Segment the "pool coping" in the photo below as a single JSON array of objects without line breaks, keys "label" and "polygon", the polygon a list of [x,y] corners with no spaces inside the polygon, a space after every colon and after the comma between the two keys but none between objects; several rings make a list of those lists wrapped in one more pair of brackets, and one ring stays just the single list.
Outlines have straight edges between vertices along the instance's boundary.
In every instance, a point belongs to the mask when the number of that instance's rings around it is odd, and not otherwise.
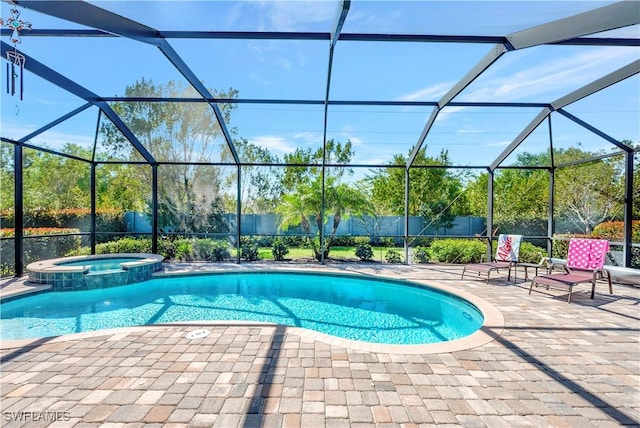
[{"label": "pool coping", "polygon": [[[431,354],[446,353],[467,350],[488,344],[501,335],[505,327],[504,317],[498,309],[483,298],[454,287],[431,283],[426,280],[393,278],[390,274],[343,273],[330,270],[315,270],[308,267],[293,269],[278,269],[278,272],[288,272],[318,274],[326,274],[387,280],[399,284],[406,282],[408,286],[421,286],[435,289],[466,300],[480,310],[484,318],[483,324],[476,332],[462,338],[444,342],[429,344],[410,344],[406,345],[373,343],[353,340],[330,335],[305,328],[282,325],[289,332],[306,339],[359,351],[395,354]],[[178,326],[189,327],[242,325],[275,326],[279,324],[242,320],[203,320],[116,328],[77,333],[59,336],[0,341],[0,349],[10,349],[37,346],[43,342],[53,343],[105,336],[123,337],[133,332]],[[234,272],[224,270],[192,273],[182,272],[164,272],[153,277],[210,275],[241,272],[248,273],[265,273],[264,270],[241,269]]]},{"label": "pool coping", "polygon": [[30,263],[26,268],[26,271],[35,273],[50,272],[83,272],[89,269],[85,266],[80,265],[76,266],[62,265],[56,264],[63,262],[70,262],[86,260],[115,259],[126,257],[131,258],[137,258],[141,260],[120,263],[124,268],[128,268],[146,264],[153,262],[162,262],[165,258],[161,255],[150,253],[119,253],[115,254],[100,254],[81,256],[66,257],[39,261]]}]

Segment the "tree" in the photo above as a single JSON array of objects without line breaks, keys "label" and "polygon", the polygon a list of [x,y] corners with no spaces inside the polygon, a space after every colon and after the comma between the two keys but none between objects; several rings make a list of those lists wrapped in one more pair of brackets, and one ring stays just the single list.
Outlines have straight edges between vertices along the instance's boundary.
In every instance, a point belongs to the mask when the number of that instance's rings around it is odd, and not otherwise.
[{"label": "tree", "polygon": [[[323,180],[321,168],[313,165],[322,165],[323,149],[314,150],[297,148],[294,153],[285,155],[285,162],[289,164],[282,179],[282,187],[287,190],[282,199],[282,203],[275,209],[280,218],[280,228],[285,230],[294,226],[300,226],[305,235],[310,239],[310,243],[316,259],[320,260],[329,255],[332,240],[336,235],[340,222],[352,214],[357,214],[368,208],[369,202],[364,194],[356,187],[342,180],[353,174],[353,170],[345,167],[325,167],[324,188],[324,216],[323,212]],[[326,144],[325,163],[345,165],[349,163],[353,155],[351,142],[342,143],[329,140]],[[331,228],[322,248],[317,237],[329,220],[329,216],[333,217]]]},{"label": "tree", "polygon": [[[607,158],[574,165],[570,163],[595,157],[605,153],[584,151],[578,144],[567,149],[554,149],[555,165],[568,165],[555,169],[555,188],[554,215],[556,219],[566,219],[576,228],[583,233],[590,233],[593,227],[603,221],[616,218],[621,215],[622,191],[622,173],[621,164],[614,158]],[[548,215],[549,182],[547,170],[541,169],[525,168],[533,166],[545,166],[551,168],[551,160],[548,152],[536,153],[525,152],[518,155],[515,165],[523,169],[504,169],[496,171],[494,186],[494,223],[519,228],[521,232],[529,227],[546,223]],[[470,209],[476,215],[486,215],[487,187],[488,174],[481,174],[467,186]]]},{"label": "tree", "polygon": [[[240,161],[245,164],[255,164],[250,166],[243,166],[241,172],[240,193],[242,210],[244,214],[265,213],[273,213],[283,193],[282,186],[282,173],[280,167],[259,166],[262,164],[275,164],[280,163],[279,158],[271,154],[268,149],[257,146],[243,138],[234,141],[234,145]],[[225,181],[226,187],[235,186],[238,174],[235,172],[228,175]],[[236,197],[228,199],[226,206],[228,210],[235,211],[236,203]],[[232,161],[231,156],[229,152],[224,152],[222,161]]]},{"label": "tree", "polygon": [[[88,162],[84,162],[42,151],[30,149],[25,149],[23,153],[23,169],[24,207],[25,211],[44,211],[68,209],[86,209],[90,207],[90,166]],[[76,156],[86,158],[91,156],[91,151],[71,143],[66,143],[61,151]]]},{"label": "tree", "polygon": [[[466,199],[463,193],[463,183],[461,175],[453,173],[446,168],[450,164],[447,151],[443,151],[435,158],[426,156],[426,146],[417,152],[413,167],[409,170],[409,206],[408,215],[415,216],[420,216],[436,228],[443,227],[449,227],[454,218],[468,209]],[[405,167],[408,159],[401,154],[396,154],[389,165],[396,167],[377,170],[368,179],[371,185],[373,203],[381,213],[388,215],[404,215],[405,185]],[[441,166],[441,168],[431,168],[434,166]]]},{"label": "tree", "polygon": [[0,214],[13,211],[15,207],[14,202],[14,146],[8,143],[0,142]]},{"label": "tree", "polygon": [[[219,162],[228,149],[213,110],[207,103],[139,102],[117,102],[112,106],[115,111],[157,161],[169,163],[159,165],[158,172],[161,177],[158,181],[159,207],[158,211],[160,227],[181,232],[225,232],[229,227],[219,214],[223,203],[222,183],[225,179],[222,168],[197,163]],[[168,98],[181,97],[192,97],[196,94],[192,88],[184,88],[178,83],[171,81],[164,85],[157,85],[143,79],[125,89],[125,96]],[[140,156],[132,146],[110,122],[104,122],[101,131],[112,155],[123,156],[131,160],[139,160]],[[231,88],[226,92],[210,91],[215,97],[232,98],[237,96],[237,91]],[[233,106],[224,103],[220,108],[225,122],[229,121]]]}]

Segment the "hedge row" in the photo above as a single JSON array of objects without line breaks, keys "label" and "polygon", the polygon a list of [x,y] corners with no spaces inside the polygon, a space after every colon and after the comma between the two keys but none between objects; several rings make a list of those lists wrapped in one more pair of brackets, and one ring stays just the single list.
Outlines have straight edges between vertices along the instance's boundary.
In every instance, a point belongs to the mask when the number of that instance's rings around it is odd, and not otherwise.
[{"label": "hedge row", "polygon": [[[31,237],[23,240],[23,246],[24,262],[25,266],[35,261],[61,257],[80,249],[81,245],[81,236],[52,236],[50,235],[79,233],[79,229],[57,228],[26,228],[23,235]],[[0,273],[3,277],[14,275],[14,267],[15,251],[13,239],[4,239],[0,241]],[[13,228],[4,228],[0,230],[0,237],[5,238],[12,238],[16,235]]]},{"label": "hedge row", "polygon": [[[486,253],[487,247],[485,242],[475,239],[441,239],[433,241],[428,249],[420,248],[415,252],[420,255],[419,259],[424,260],[428,260],[445,263],[456,263],[460,264],[481,262],[486,260]],[[529,263],[538,263],[546,253],[544,249],[527,242],[521,242],[519,256],[519,261]],[[493,254],[495,254],[497,241],[493,241]]]},{"label": "hedge row", "polygon": [[[88,209],[64,209],[60,210],[29,210],[24,212],[23,217],[24,227],[55,228],[76,228],[85,231],[89,231],[91,223],[91,211]],[[126,232],[124,219],[125,213],[114,210],[96,210],[96,227],[98,231],[119,232]],[[15,227],[15,213],[11,210],[5,210],[0,213],[0,222],[6,227]]]},{"label": "hedge row", "polygon": [[[620,241],[623,239],[624,231],[624,222],[620,221],[602,222],[594,228],[591,236],[595,238],[606,239],[613,241]],[[640,220],[634,220],[632,223],[632,242],[640,243]]]}]

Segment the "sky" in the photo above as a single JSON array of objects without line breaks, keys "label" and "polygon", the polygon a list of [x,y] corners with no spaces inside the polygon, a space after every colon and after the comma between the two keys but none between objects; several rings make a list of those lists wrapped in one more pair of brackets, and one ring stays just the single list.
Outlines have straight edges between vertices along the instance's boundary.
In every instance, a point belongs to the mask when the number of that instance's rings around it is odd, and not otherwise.
[{"label": "sky", "polygon": [[[437,101],[494,47],[489,44],[363,42],[339,41],[335,47],[331,80],[330,100],[387,101]],[[169,43],[206,86],[221,91],[236,88],[240,98],[325,100],[329,41],[255,40],[199,40],[169,39]],[[589,1],[447,1],[352,1],[342,33],[436,34],[502,36],[613,3]],[[551,102],[640,58],[639,47],[539,46],[506,53],[452,101]],[[158,30],[263,31],[291,31],[330,32],[340,3],[336,1],[94,1],[90,2]],[[120,38],[64,38],[28,37],[25,30],[18,49],[100,96],[123,96],[125,87],[143,78],[159,84],[172,80],[187,83],[156,47]],[[425,142],[429,157],[447,149],[451,163],[461,166],[489,165],[542,109],[448,107],[442,109]],[[355,153],[353,163],[368,165],[386,164],[397,154],[407,155],[418,140],[433,107],[333,105],[328,109],[327,138],[352,142]],[[227,127],[239,130],[237,135],[281,157],[297,148],[322,147],[324,112],[323,105],[297,105],[239,104]],[[6,67],[2,64],[1,136],[19,139],[86,102],[25,71],[23,101],[4,93]],[[640,76],[636,75],[566,107],[567,111],[617,139],[640,142]],[[70,141],[91,148],[98,110],[94,107],[33,139],[32,143],[57,148]],[[579,144],[588,151],[611,150],[609,143],[555,112],[551,117],[554,147],[567,148]],[[66,22],[20,7],[22,20],[31,22],[33,29],[84,28],[77,24]],[[546,123],[531,134],[504,164],[513,163],[521,151],[542,152],[549,144],[548,127]],[[602,36],[640,38],[640,25],[608,32]],[[10,6],[2,1],[1,17],[8,18]]]}]

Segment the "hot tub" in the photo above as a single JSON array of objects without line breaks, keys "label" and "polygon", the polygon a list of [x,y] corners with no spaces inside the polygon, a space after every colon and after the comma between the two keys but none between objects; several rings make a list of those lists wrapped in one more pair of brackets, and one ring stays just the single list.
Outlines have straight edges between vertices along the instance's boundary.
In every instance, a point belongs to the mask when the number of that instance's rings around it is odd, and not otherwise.
[{"label": "hot tub", "polygon": [[153,273],[162,270],[164,257],[160,255],[143,253],[133,253],[131,254],[108,254],[60,258],[35,262],[28,265],[27,269],[30,282],[40,284],[51,284],[54,291],[71,291],[104,288],[140,282],[150,279]]}]

